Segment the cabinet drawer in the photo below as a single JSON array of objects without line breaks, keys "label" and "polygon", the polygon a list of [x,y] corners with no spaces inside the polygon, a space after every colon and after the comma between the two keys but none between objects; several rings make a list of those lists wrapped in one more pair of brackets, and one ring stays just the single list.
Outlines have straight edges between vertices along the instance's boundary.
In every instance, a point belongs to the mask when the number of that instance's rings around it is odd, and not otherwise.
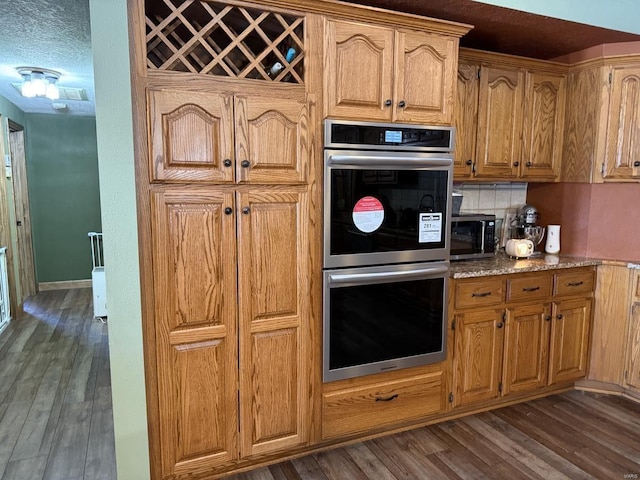
[{"label": "cabinet drawer", "polygon": [[457,283],[455,289],[455,307],[456,309],[499,304],[503,302],[504,282],[502,279],[490,279],[471,282]]},{"label": "cabinet drawer", "polygon": [[323,395],[323,408],[322,435],[324,440],[345,435],[363,432],[379,427],[388,426],[408,420],[419,419],[428,415],[437,413],[445,409],[442,380],[442,371],[379,384],[351,388]]},{"label": "cabinet drawer", "polygon": [[552,287],[552,276],[547,274],[543,275],[517,278],[507,280],[507,301],[517,301],[533,299],[538,299],[548,297],[551,295]]},{"label": "cabinet drawer", "polygon": [[554,290],[554,295],[558,296],[565,295],[592,293],[594,289],[594,276],[593,271],[581,271],[577,272],[560,273],[555,275]]}]

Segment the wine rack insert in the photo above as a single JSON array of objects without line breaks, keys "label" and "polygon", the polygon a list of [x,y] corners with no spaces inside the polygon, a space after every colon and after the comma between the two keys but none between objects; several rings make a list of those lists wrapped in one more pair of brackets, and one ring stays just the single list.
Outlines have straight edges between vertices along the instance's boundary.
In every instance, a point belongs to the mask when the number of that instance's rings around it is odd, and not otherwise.
[{"label": "wine rack insert", "polygon": [[195,0],[146,0],[145,5],[147,68],[153,70],[187,72],[241,78],[259,79],[277,82],[304,83],[304,17],[237,6],[218,2]]}]

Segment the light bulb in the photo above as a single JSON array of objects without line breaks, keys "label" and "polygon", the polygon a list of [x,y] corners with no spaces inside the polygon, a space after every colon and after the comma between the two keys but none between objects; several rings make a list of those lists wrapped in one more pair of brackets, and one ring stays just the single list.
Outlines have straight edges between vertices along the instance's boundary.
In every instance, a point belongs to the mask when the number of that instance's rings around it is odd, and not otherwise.
[{"label": "light bulb", "polygon": [[34,94],[37,96],[44,96],[46,93],[46,86],[44,74],[40,72],[31,72],[31,81],[33,88]]},{"label": "light bulb", "polygon": [[24,97],[31,98],[35,97],[35,92],[33,86],[33,85],[30,79],[27,79],[23,81],[22,88],[21,92]]},{"label": "light bulb", "polygon": [[46,97],[50,99],[51,100],[55,100],[59,99],[60,95],[59,94],[59,89],[56,84],[56,79],[52,77],[47,77],[48,83],[46,87]]}]

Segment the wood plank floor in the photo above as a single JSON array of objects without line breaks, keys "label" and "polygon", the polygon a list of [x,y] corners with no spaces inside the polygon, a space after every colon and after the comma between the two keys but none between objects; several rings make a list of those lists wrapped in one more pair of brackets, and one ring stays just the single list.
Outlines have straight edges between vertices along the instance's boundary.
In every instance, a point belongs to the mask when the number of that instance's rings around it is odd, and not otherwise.
[{"label": "wood plank floor", "polygon": [[12,321],[0,337],[0,479],[5,480],[107,480],[116,478],[108,348],[107,325],[93,318],[91,288],[42,292],[26,301],[24,318]]},{"label": "wood plank floor", "polygon": [[[230,480],[352,480],[493,479],[640,479],[640,405],[618,397],[578,392],[570,392],[328,451],[229,477]],[[0,335],[0,480],[109,480],[116,479],[107,335],[107,325],[92,318],[91,289],[42,292],[27,301],[25,318],[14,322]]]},{"label": "wood plank floor", "polygon": [[328,451],[230,477],[229,480],[345,480],[458,479],[607,479],[640,479],[640,405],[619,397],[573,391],[537,400]]}]

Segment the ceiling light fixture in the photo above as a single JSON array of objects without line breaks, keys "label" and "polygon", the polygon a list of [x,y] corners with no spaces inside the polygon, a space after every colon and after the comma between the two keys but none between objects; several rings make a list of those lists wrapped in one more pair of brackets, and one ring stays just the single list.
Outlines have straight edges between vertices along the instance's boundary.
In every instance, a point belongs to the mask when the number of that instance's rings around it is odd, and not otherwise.
[{"label": "ceiling light fixture", "polygon": [[61,75],[59,72],[52,70],[36,67],[18,67],[17,70],[22,77],[22,81],[21,92],[23,96],[28,98],[39,97],[46,97],[52,100],[58,100],[60,95],[57,83]]}]

